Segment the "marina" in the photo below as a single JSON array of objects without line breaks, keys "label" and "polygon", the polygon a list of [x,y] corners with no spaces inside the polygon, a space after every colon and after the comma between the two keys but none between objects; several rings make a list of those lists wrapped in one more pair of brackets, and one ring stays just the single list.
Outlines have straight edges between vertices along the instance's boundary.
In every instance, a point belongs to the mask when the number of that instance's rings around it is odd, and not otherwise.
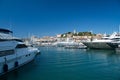
[{"label": "marina", "polygon": [[119,74],[120,76],[120,54],[115,54],[117,53],[113,50],[96,50],[78,49],[65,49],[61,47],[56,48],[54,47],[39,47],[40,51],[41,49],[41,54],[36,57],[33,61],[21,67],[16,71],[9,72],[9,73],[3,76],[2,76],[0,80],[37,80],[74,80],[111,80],[118,80],[120,79]]},{"label": "marina", "polygon": [[120,80],[120,0],[0,0],[0,80]]},{"label": "marina", "polygon": [[[33,37],[29,39],[21,39],[14,37],[11,35],[12,31],[5,29],[0,29],[0,33],[1,37],[0,42],[1,46],[0,47],[0,80],[22,80],[26,79],[31,80],[35,79],[36,80],[49,80],[47,79],[56,80],[62,80],[66,79],[73,80],[101,80],[108,80],[119,79],[120,69],[120,56],[119,37],[117,33],[113,33],[111,36],[107,37],[98,37],[101,39],[96,39],[92,41],[90,41],[90,39],[85,35],[76,40],[76,38],[72,37],[71,38],[72,32],[69,36],[65,37],[47,37],[42,39],[34,37]],[[41,52],[40,56],[37,54]],[[81,32],[84,33],[90,33],[88,32]],[[97,36],[94,37],[97,38]]]}]

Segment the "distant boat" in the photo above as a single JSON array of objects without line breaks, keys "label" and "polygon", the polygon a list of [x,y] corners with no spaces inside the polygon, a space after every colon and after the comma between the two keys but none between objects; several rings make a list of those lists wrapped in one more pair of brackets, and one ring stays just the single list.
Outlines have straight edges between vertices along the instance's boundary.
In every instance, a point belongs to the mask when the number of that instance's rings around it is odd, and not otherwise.
[{"label": "distant boat", "polygon": [[120,35],[119,37],[118,33],[114,32],[111,36],[107,37],[103,37],[103,38],[99,40],[97,39],[90,41],[83,42],[83,44],[87,46],[88,48],[93,49],[115,49],[109,45],[108,44],[114,41],[118,41],[120,39]]},{"label": "distant boat", "polygon": [[79,43],[75,42],[71,39],[70,38],[66,38],[66,40],[64,41],[58,41],[54,44],[59,47],[64,47],[68,45],[79,45]]},{"label": "distant boat", "polygon": [[117,39],[113,41],[109,43],[106,43],[113,48],[113,49],[118,50],[120,49],[120,25],[119,28],[119,33],[117,34],[118,38],[115,38]]},{"label": "distant boat", "polygon": [[72,44],[64,46],[65,49],[86,49],[88,47],[86,46],[82,43],[78,43],[80,44],[75,45],[77,44]]},{"label": "distant boat", "polygon": [[0,29],[0,75],[4,74],[21,66],[31,61],[32,60],[33,60],[36,55],[36,54],[40,52],[37,48],[27,46],[22,40],[12,37],[11,32],[12,34],[12,31],[5,29]]}]

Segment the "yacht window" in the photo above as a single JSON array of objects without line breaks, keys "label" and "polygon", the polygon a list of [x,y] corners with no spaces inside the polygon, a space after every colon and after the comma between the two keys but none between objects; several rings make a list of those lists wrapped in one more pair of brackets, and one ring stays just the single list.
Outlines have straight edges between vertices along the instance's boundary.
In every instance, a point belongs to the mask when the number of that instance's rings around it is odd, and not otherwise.
[{"label": "yacht window", "polygon": [[112,38],[114,39],[110,39],[116,41],[120,41],[120,38]]},{"label": "yacht window", "polygon": [[19,44],[15,47],[18,48],[25,48],[28,47],[24,44]]},{"label": "yacht window", "polygon": [[20,39],[12,39],[19,42],[24,42]]},{"label": "yacht window", "polygon": [[0,51],[0,57],[9,55],[14,54],[14,50],[7,50],[3,51]]}]

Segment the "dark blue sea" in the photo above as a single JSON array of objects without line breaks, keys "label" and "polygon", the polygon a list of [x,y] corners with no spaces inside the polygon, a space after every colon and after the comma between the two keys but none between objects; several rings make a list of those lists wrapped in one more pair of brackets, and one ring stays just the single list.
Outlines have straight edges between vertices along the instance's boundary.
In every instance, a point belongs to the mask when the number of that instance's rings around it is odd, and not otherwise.
[{"label": "dark blue sea", "polygon": [[1,77],[0,80],[120,80],[120,53],[117,53],[113,50],[98,50],[80,49],[68,49],[52,47],[40,47],[39,49],[41,50],[41,54],[36,57],[33,61],[11,72]]}]

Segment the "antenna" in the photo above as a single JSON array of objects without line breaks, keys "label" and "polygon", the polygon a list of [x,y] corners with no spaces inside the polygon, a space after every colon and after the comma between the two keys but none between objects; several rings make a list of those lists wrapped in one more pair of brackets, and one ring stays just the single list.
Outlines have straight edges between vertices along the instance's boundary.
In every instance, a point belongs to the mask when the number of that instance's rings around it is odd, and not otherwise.
[{"label": "antenna", "polygon": [[119,26],[118,33],[120,33],[120,24]]}]

